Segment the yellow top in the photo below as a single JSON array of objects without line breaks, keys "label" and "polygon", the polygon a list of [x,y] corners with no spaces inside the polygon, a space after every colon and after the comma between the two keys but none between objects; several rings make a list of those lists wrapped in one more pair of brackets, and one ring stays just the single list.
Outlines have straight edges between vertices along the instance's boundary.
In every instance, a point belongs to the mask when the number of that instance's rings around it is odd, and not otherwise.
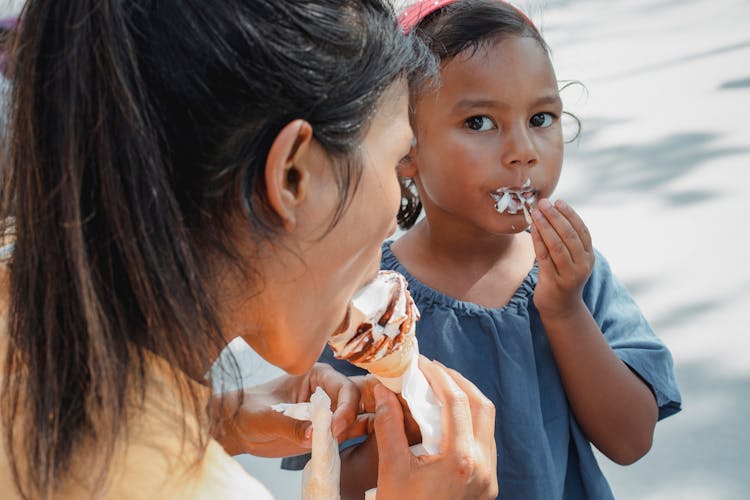
[{"label": "yellow top", "polygon": [[[190,438],[183,439],[183,431],[193,437],[200,426],[198,417],[188,413],[183,428],[183,416],[180,409],[178,389],[170,378],[164,359],[153,356],[149,362],[151,366],[144,404],[133,411],[126,437],[118,438],[116,452],[104,491],[91,492],[86,473],[88,464],[97,459],[96,455],[85,452],[86,446],[82,446],[64,483],[55,496],[55,500],[82,499],[90,497],[113,499],[272,499],[271,495],[261,483],[251,476],[211,438],[201,460],[197,461],[198,451]],[[5,266],[0,263],[0,366],[5,361],[6,347],[7,276]],[[0,443],[0,491],[4,500],[12,500],[20,497],[16,491],[10,471],[8,453],[4,445]],[[0,436],[4,436],[5,430],[0,422]],[[209,388],[202,389],[208,399]]]}]

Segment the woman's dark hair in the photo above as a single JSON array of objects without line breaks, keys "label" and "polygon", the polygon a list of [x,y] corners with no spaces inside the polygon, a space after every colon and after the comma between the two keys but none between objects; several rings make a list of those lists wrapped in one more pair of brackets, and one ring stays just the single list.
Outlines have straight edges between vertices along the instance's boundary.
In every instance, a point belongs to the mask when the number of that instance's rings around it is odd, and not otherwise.
[{"label": "woman's dark hair", "polygon": [[[298,117],[311,122],[315,139],[332,158],[341,201],[331,223],[335,224],[357,184],[362,166],[357,152],[384,89],[430,58],[417,42],[401,34],[386,0],[186,0],[27,0],[20,18],[22,27],[14,37],[10,120],[0,168],[0,235],[14,234],[15,248],[9,262],[8,348],[2,374],[2,415],[6,444],[18,488],[26,498],[49,498],[63,481],[81,442],[93,438],[101,458],[99,471],[90,471],[96,486],[106,483],[108,467],[128,417],[128,406],[143,402],[149,352],[164,358],[178,381],[182,372],[200,380],[215,354],[226,344],[211,289],[212,259],[222,258],[254,276],[248,263],[237,263],[238,252],[229,242],[239,214],[258,240],[273,241],[278,221],[266,201],[263,171],[269,147],[281,128]],[[205,412],[205,401],[190,384],[183,386],[182,411]],[[198,444],[202,450],[207,438],[201,434]]]},{"label": "woman's dark hair", "polygon": [[[418,38],[424,41],[432,53],[438,58],[441,65],[465,51],[475,51],[486,44],[508,37],[529,37],[534,39],[549,53],[549,48],[537,28],[515,7],[503,1],[497,0],[459,0],[433,12],[420,21],[412,31]],[[398,219],[400,227],[407,229],[414,225],[421,214],[422,206],[413,180],[409,178],[400,178],[402,198]],[[424,87],[420,86],[411,86],[412,99],[416,96]]]}]

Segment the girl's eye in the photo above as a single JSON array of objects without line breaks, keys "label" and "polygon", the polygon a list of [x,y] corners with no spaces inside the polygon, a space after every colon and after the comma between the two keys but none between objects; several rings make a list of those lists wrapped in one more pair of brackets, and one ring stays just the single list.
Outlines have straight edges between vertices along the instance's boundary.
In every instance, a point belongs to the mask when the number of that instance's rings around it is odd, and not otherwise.
[{"label": "girl's eye", "polygon": [[468,128],[472,130],[481,132],[490,130],[494,128],[494,124],[490,118],[486,116],[474,116],[465,120],[465,124]]},{"label": "girl's eye", "polygon": [[530,125],[533,127],[538,127],[545,128],[551,126],[555,118],[553,114],[546,112],[541,112],[543,113],[538,113],[532,116],[530,120]]}]

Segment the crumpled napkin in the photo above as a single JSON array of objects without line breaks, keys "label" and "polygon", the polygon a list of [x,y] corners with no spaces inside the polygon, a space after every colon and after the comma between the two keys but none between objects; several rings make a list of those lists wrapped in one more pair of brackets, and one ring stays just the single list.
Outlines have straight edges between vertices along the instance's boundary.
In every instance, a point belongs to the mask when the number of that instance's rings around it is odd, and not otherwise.
[{"label": "crumpled napkin", "polygon": [[311,458],[304,468],[302,475],[302,500],[340,500],[340,460],[338,444],[331,431],[331,423],[332,415],[330,398],[321,387],[317,387],[311,397],[309,402],[292,404],[284,403],[273,405],[273,409],[298,420],[311,420],[313,428]]},{"label": "crumpled napkin", "polygon": [[[417,340],[414,339],[415,347],[412,359],[407,369],[401,377],[384,379],[376,376],[388,388],[398,393],[398,387],[421,431],[423,442],[409,447],[413,455],[438,454],[442,434],[441,406],[429,384],[426,378],[419,368],[418,364],[419,352]],[[376,500],[377,494],[377,488],[371,488],[365,492],[365,500]]]},{"label": "crumpled napkin", "polygon": [[441,406],[424,375],[418,367],[418,359],[419,355],[418,344],[415,338],[415,347],[412,361],[401,379],[401,393],[408,405],[411,412],[421,431],[423,442],[410,448],[415,455],[432,454],[438,454],[442,433]]}]

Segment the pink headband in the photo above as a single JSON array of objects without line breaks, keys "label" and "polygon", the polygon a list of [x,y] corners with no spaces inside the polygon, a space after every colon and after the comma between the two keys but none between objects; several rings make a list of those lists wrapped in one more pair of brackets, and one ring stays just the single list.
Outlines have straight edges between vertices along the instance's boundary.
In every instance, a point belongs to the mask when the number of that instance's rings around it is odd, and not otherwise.
[{"label": "pink headband", "polygon": [[[442,8],[460,0],[419,0],[412,4],[403,12],[398,17],[398,23],[404,33],[407,33],[414,29],[418,23],[432,13]],[[536,29],[536,27],[529,17],[519,9],[508,2],[501,0],[497,0],[509,5],[519,12],[528,23],[528,24]]]}]

